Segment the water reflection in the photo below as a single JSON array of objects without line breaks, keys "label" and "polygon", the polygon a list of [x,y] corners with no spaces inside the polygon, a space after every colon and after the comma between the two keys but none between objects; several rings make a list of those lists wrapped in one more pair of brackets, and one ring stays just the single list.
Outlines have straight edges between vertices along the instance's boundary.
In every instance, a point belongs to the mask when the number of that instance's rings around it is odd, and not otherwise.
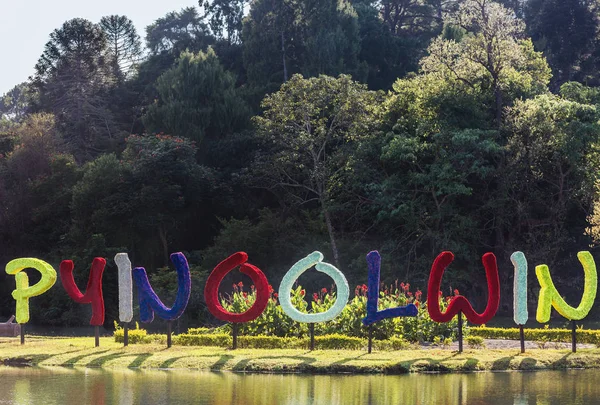
[{"label": "water reflection", "polygon": [[0,404],[66,404],[71,405],[92,404],[96,405],[115,404],[122,405],[147,404],[263,405],[322,404],[326,405],[381,404],[428,404],[533,405],[584,404],[597,403],[600,396],[600,371],[580,371],[521,373],[489,373],[438,375],[364,376],[334,375],[334,376],[243,374],[178,371],[103,370],[93,369],[44,368],[1,368],[2,393]]}]

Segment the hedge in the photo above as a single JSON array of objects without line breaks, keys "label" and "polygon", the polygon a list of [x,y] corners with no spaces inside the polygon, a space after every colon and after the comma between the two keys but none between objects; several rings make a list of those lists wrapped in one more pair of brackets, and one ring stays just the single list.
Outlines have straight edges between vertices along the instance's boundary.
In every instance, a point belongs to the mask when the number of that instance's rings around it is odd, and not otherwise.
[{"label": "hedge", "polygon": [[[537,341],[546,340],[556,342],[571,342],[571,329],[524,329],[524,336],[526,340]],[[470,336],[477,336],[488,339],[501,339],[520,340],[520,330],[517,328],[501,328],[479,327],[472,327],[470,330]],[[600,330],[591,330],[577,329],[576,334],[578,343],[584,343],[600,345]]]},{"label": "hedge", "polygon": [[[282,349],[286,348],[299,349],[308,349],[310,345],[310,338],[301,338],[269,336],[238,336],[238,348],[267,349]],[[206,346],[229,347],[233,344],[231,334],[213,333],[198,333],[205,331],[191,330],[192,333],[174,335],[172,339],[174,345],[191,346]],[[359,350],[367,347],[367,340],[365,339],[337,334],[315,336],[315,350]],[[166,343],[166,335],[146,335],[146,330],[129,330],[129,344],[146,343]],[[373,347],[377,350],[400,350],[407,349],[411,346],[407,341],[401,338],[392,338],[387,340],[373,340]],[[116,342],[123,343],[123,330],[116,330],[114,336]]]}]

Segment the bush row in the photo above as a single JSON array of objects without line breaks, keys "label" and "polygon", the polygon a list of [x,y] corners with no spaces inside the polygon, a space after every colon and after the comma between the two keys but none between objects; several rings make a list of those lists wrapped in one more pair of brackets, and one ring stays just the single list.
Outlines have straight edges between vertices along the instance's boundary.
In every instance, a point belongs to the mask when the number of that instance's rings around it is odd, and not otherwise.
[{"label": "bush row", "polygon": [[[526,340],[537,341],[571,342],[571,330],[567,329],[546,329],[524,329],[524,336]],[[490,339],[503,339],[520,340],[520,330],[517,328],[501,328],[479,327],[472,327],[470,330],[470,335]],[[591,330],[577,329],[576,334],[578,343],[600,344],[600,331],[596,330]]]},{"label": "bush row", "polygon": [[[387,340],[400,337],[411,342],[432,342],[436,338],[457,338],[457,317],[446,323],[439,323],[432,321],[426,307],[426,302],[422,300],[422,292],[418,290],[412,292],[409,284],[395,282],[394,284],[380,286],[378,306],[380,310],[413,304],[418,307],[418,317],[398,317],[379,321],[373,331],[373,338],[379,340]],[[270,295],[266,309],[258,318],[250,322],[240,324],[239,329],[240,335],[249,336],[270,336],[304,338],[308,336],[309,324],[293,321],[282,309],[277,294],[270,286]],[[330,321],[315,324],[315,335],[325,335],[340,334],[351,337],[367,338],[369,331],[361,322],[366,315],[367,297],[368,286],[364,285],[355,287],[354,296],[347,304],[339,315]],[[317,293],[310,295],[300,285],[291,290],[291,304],[301,312],[316,314],[326,312],[336,303],[336,293],[334,288],[323,288]],[[224,309],[233,313],[241,313],[247,311],[256,301],[256,292],[253,285],[247,290],[241,282],[233,285],[233,293],[220,298]],[[443,311],[454,296],[439,296],[439,303]],[[231,324],[226,324],[218,328],[219,333],[231,334]],[[464,334],[469,331],[465,322]],[[456,289],[454,295],[459,294]]]},{"label": "bush row", "polygon": [[[281,337],[273,336],[238,336],[238,348],[263,349],[282,349],[286,348],[297,349],[308,349],[310,345],[310,338]],[[175,334],[172,339],[174,345],[191,346],[205,346],[232,347],[232,335],[222,333],[197,333]],[[360,350],[367,347],[368,343],[366,339],[346,336],[338,334],[315,336],[315,350]],[[129,331],[129,344],[166,343],[166,335],[148,335],[145,330],[135,329]],[[393,338],[385,340],[373,340],[373,347],[377,350],[403,350],[411,347],[410,343],[401,338]],[[123,329],[116,331],[114,335],[116,342],[123,343],[124,337]]]}]

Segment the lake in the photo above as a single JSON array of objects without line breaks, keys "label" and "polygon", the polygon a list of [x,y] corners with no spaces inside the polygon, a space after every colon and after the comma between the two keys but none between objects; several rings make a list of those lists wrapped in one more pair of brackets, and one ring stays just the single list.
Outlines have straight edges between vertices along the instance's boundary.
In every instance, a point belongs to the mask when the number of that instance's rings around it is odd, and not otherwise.
[{"label": "lake", "polygon": [[418,374],[394,376],[370,375],[288,375],[215,373],[173,370],[155,371],[54,368],[12,368],[4,367],[0,369],[1,393],[0,404],[41,404],[48,405],[117,404],[121,405],[140,404],[274,405],[311,404],[335,405],[368,404],[416,404],[540,405],[591,404],[600,403],[600,371],[590,370],[458,374]]}]

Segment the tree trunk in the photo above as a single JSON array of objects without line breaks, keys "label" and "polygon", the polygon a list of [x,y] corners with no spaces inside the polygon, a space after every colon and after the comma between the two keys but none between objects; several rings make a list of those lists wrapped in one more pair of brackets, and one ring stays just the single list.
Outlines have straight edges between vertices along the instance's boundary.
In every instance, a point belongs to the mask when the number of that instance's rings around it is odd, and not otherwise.
[{"label": "tree trunk", "polygon": [[496,78],[494,81],[495,94],[496,102],[496,118],[497,126],[500,128],[502,124],[502,117],[503,99],[502,92],[500,88],[500,86]]},{"label": "tree trunk", "polygon": [[284,80],[284,82],[287,82],[288,78],[287,66],[286,61],[285,42],[284,33],[285,32],[281,31],[281,47],[283,64]]},{"label": "tree trunk", "polygon": [[331,244],[334,261],[335,265],[339,270],[341,268],[339,258],[339,253],[335,237],[333,226],[331,220],[330,215],[323,201],[322,202],[323,212],[325,219]]},{"label": "tree trunk", "polygon": [[167,236],[167,232],[164,228],[164,226],[160,225],[158,230],[159,232],[159,236],[162,246],[163,250],[163,254],[164,266],[168,266],[169,261],[168,246]]}]

